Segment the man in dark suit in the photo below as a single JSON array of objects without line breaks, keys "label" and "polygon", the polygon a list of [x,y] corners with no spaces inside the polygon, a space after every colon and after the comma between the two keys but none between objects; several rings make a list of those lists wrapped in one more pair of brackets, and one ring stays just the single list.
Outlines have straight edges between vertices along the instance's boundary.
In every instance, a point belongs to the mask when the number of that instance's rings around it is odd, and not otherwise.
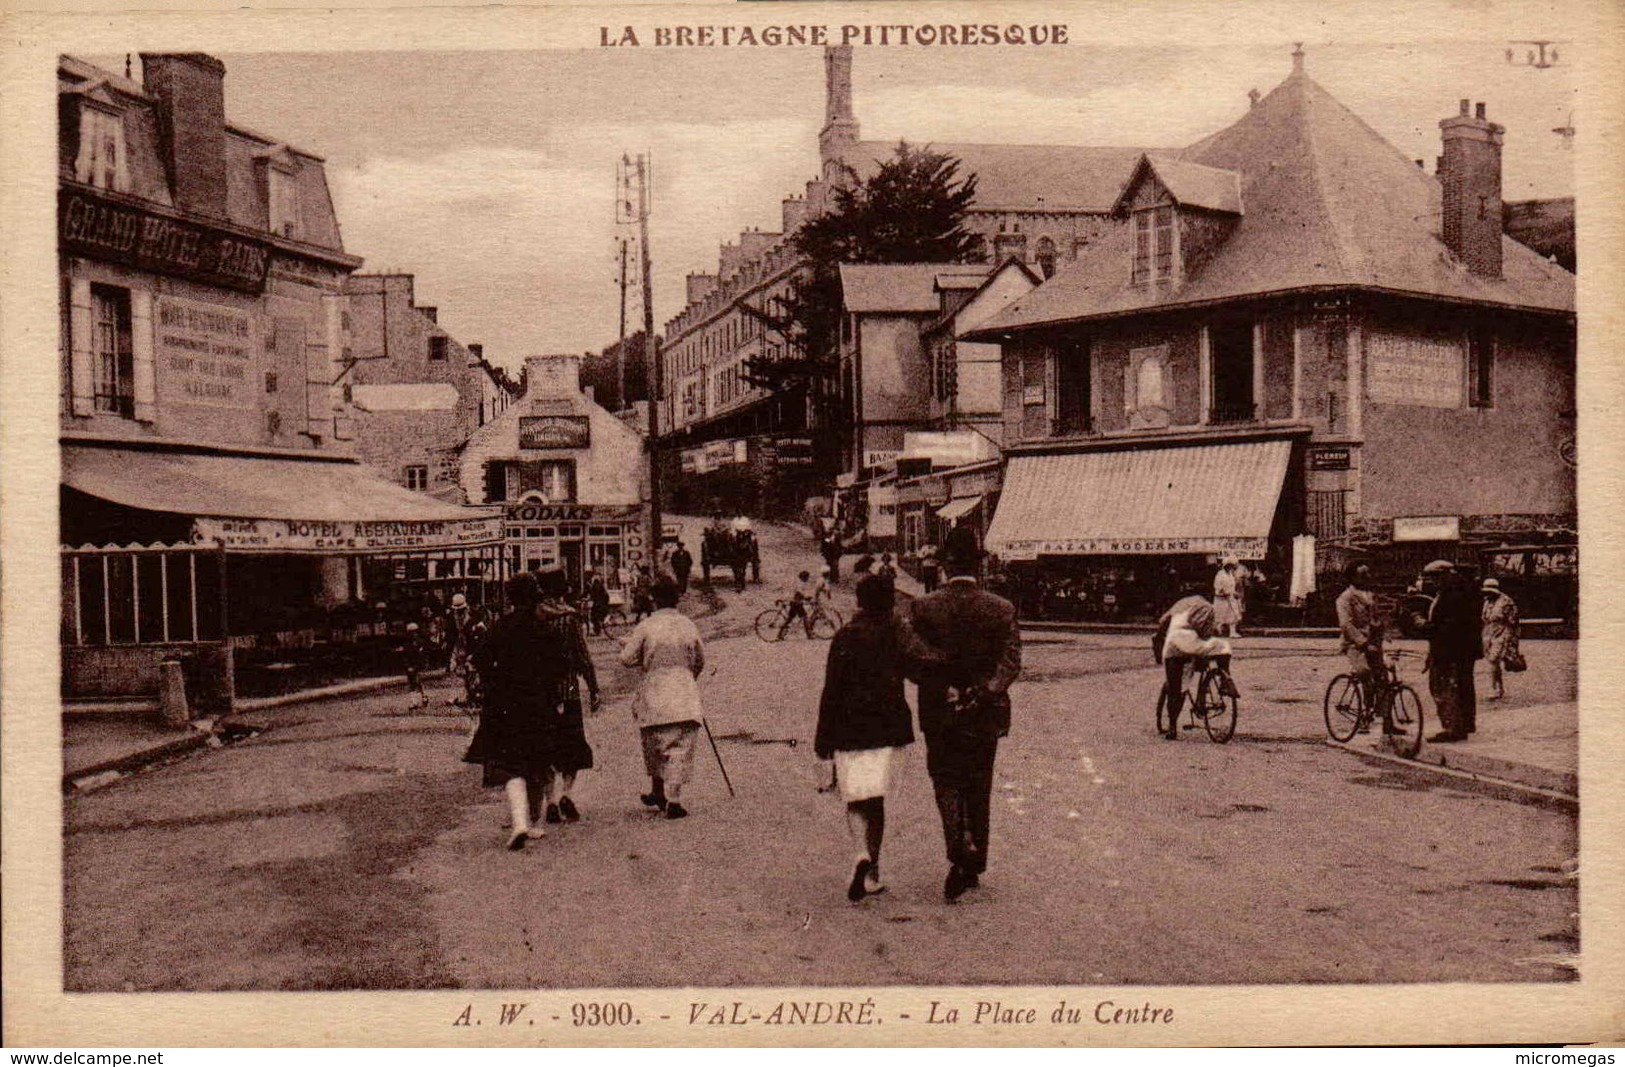
[{"label": "man in dark suit", "polygon": [[1450,561],[1436,560],[1423,567],[1422,584],[1424,592],[1435,595],[1427,625],[1429,648],[1427,666],[1429,685],[1443,729],[1428,739],[1431,743],[1452,743],[1465,741],[1476,729],[1476,692],[1473,670],[1475,661],[1482,657],[1481,628],[1481,600],[1471,582]]},{"label": "man in dark suit", "polygon": [[998,740],[1009,731],[1011,706],[1007,691],[1020,672],[1020,639],[1013,604],[977,587],[981,553],[970,530],[959,528],[950,534],[940,555],[949,580],[942,589],[914,601],[908,615],[917,635],[947,660],[919,682],[919,723],[927,745],[927,764],[942,821],[950,869],[944,884],[944,896],[951,902],[976,885],[987,864],[993,768]]}]

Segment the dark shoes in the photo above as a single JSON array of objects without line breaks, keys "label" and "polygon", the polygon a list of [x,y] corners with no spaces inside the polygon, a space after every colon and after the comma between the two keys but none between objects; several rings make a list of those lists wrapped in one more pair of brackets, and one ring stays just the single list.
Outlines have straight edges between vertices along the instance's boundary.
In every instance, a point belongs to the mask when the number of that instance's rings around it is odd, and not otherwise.
[{"label": "dark shoes", "polygon": [[847,892],[847,900],[855,903],[862,900],[866,893],[866,881],[873,866],[872,861],[866,858],[857,861],[852,876]]},{"label": "dark shoes", "polygon": [[667,808],[668,802],[663,793],[647,793],[640,796],[642,803],[647,807],[663,811]]},{"label": "dark shoes", "polygon": [[546,806],[544,819],[546,823],[553,824],[557,824],[561,822],[561,817],[559,805],[550,803]]},{"label": "dark shoes", "polygon": [[680,819],[686,817],[688,813],[679,802],[669,802],[666,806],[665,810],[667,819]]},{"label": "dark shoes", "polygon": [[507,843],[506,848],[511,851],[519,851],[524,849],[528,836],[527,830],[516,830],[511,834]]},{"label": "dark shoes", "polygon": [[1442,731],[1433,735],[1427,739],[1429,743],[1457,743],[1467,740],[1467,734],[1447,731]]},{"label": "dark shoes", "polygon": [[947,875],[944,884],[944,899],[950,903],[957,901],[967,889],[972,888],[976,883],[976,875],[957,865],[953,865]]},{"label": "dark shoes", "polygon": [[558,813],[565,822],[577,822],[580,818],[580,814],[570,797],[566,796],[561,798],[557,806]]}]

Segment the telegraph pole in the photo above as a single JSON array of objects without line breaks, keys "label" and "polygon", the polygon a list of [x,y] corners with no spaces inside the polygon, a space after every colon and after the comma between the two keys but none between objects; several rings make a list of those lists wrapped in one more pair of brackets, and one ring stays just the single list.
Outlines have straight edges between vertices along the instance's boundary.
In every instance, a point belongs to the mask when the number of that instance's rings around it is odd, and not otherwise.
[{"label": "telegraph pole", "polygon": [[618,407],[623,411],[628,410],[626,369],[627,355],[627,290],[629,279],[627,271],[628,265],[628,241],[624,237],[619,240],[619,281],[620,297],[619,320],[619,345],[617,351],[618,390],[617,395]]},{"label": "telegraph pole", "polygon": [[650,251],[648,235],[648,222],[650,210],[649,168],[647,155],[640,153],[636,162],[638,185],[638,219],[643,303],[645,375],[648,397],[648,426],[650,517],[652,530],[651,573],[655,573],[663,540],[658,442],[659,438],[659,407],[663,394],[663,370],[654,332]]}]

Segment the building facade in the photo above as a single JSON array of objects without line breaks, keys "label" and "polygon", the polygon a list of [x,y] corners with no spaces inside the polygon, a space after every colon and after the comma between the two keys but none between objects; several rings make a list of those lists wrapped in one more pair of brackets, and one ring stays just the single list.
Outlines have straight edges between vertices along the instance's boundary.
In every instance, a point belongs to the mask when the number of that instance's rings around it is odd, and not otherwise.
[{"label": "building facade", "polygon": [[501,415],[517,396],[519,389],[502,370],[484,360],[482,345],[458,343],[438,322],[437,308],[415,304],[415,278],[409,274],[359,274],[350,276],[346,288],[349,349],[344,380],[355,414],[356,447],[361,460],[403,487],[455,503],[464,503],[459,477],[460,453],[471,432]]},{"label": "building facade", "polygon": [[228,710],[234,694],[345,670],[333,656],[316,665],[308,651],[319,643],[354,646],[349,606],[390,590],[370,585],[363,565],[394,555],[476,551],[497,542],[495,525],[389,485],[355,461],[354,414],[340,383],[348,347],[346,279],[362,262],[343,248],[320,157],[229,123],[225,114],[225,66],[202,54],[143,54],[139,83],[66,56],[59,61],[59,221],[64,693],[73,698],[153,692],[160,657],[186,657],[199,704]]},{"label": "building facade", "polygon": [[1499,126],[1467,109],[1441,122],[1443,153],[1433,175],[1404,158],[1306,75],[1300,51],[1290,77],[1231,126],[1178,155],[1141,157],[1115,205],[1126,226],[1082,255],[1078,264],[964,336],[1002,344],[1007,466],[987,545],[1027,581],[1029,608],[1057,581],[1075,586],[1072,599],[1116,611],[1153,610],[1187,585],[1206,581],[1220,556],[1237,555],[1267,577],[1260,597],[1304,604],[1310,590],[1287,587],[1296,554],[1313,550],[1323,588],[1351,557],[1368,558],[1384,583],[1401,585],[1423,561],[1441,556],[1476,565],[1495,545],[1572,543],[1575,533],[1574,278],[1568,271],[1502,234]]},{"label": "building facade", "polygon": [[463,492],[471,502],[504,508],[505,558],[510,572],[563,566],[577,592],[583,588],[583,574],[588,567],[601,574],[612,589],[620,589],[628,569],[652,563],[649,532],[647,458],[644,435],[587,397],[581,388],[579,355],[529,357],[525,364],[525,393],[507,412],[474,432],[462,454],[459,473]]}]

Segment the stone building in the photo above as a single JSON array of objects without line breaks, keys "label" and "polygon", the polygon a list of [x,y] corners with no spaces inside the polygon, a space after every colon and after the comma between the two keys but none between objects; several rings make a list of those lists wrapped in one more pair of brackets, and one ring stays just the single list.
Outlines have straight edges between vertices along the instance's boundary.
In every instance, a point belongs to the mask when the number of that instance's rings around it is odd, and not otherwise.
[{"label": "stone building", "polygon": [[623,569],[651,562],[649,553],[647,457],[643,435],[585,395],[580,384],[580,356],[571,354],[530,357],[525,361],[524,394],[508,411],[474,432],[460,458],[459,479],[469,502],[505,508],[505,552],[510,572],[562,565],[578,591],[587,566],[604,575],[611,588],[621,587]]},{"label": "stone building", "polygon": [[498,541],[497,524],[391,485],[355,461],[354,416],[341,385],[347,347],[345,281],[362,261],[343,248],[320,156],[230,123],[225,114],[225,66],[202,54],[143,54],[139,83],[67,56],[59,61],[59,236],[64,692],[69,698],[151,694],[160,657],[185,656],[197,701],[216,711],[230,706],[234,693],[318,681],[357,662],[334,651],[355,646],[356,630],[334,613],[362,597],[390,598],[399,563],[441,551],[466,555]]},{"label": "stone building", "polygon": [[1384,583],[1402,584],[1423,561],[1440,556],[1478,565],[1494,546],[1574,543],[1575,289],[1573,275],[1502,233],[1501,128],[1467,105],[1441,122],[1442,154],[1432,175],[1403,156],[1305,74],[1301,51],[1288,78],[1233,124],[1177,154],[1147,154],[1138,161],[1114,208],[1128,224],[1085,250],[1075,265],[962,336],[1002,344],[1007,467],[987,546],[1033,581],[1066,578],[1121,609],[1137,601],[1150,611],[1182,582],[1205,579],[1219,555],[1234,554],[1272,576],[1283,601],[1296,554],[1313,542],[1323,585],[1354,554],[1370,558]]},{"label": "stone building", "polygon": [[409,274],[356,274],[347,283],[350,355],[345,380],[355,410],[357,450],[362,460],[399,485],[455,503],[464,503],[458,476],[459,454],[470,433],[501,415],[518,395],[518,387],[502,370],[485,361],[481,344],[462,345],[439,325],[437,308],[415,304],[415,278]]}]

